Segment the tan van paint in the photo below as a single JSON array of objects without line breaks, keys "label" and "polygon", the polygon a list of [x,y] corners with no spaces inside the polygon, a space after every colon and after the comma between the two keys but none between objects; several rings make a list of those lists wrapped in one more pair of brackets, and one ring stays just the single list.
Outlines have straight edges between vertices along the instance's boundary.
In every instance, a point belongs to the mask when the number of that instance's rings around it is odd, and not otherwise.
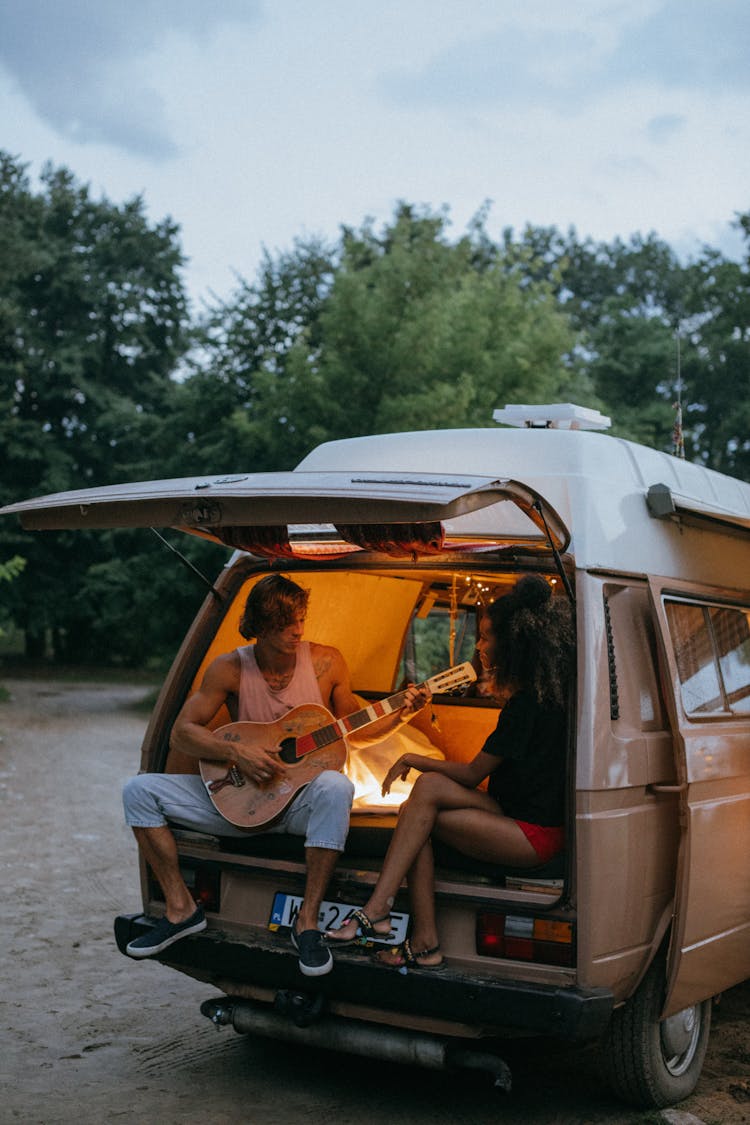
[{"label": "tan van paint", "polygon": [[[166,950],[159,960],[215,986],[232,999],[211,1001],[204,1008],[214,1021],[290,1040],[450,1066],[473,1038],[533,1032],[600,1041],[603,1067],[615,1091],[638,1106],[668,1105],[692,1092],[709,1037],[710,997],[750,976],[750,555],[750,485],[605,434],[572,429],[531,428],[440,431],[382,435],[328,443],[313,451],[293,473],[230,475],[82,490],[9,506],[27,528],[167,525],[232,543],[240,536],[246,549],[233,553],[174,660],[144,740],[141,768],[186,768],[167,753],[170,724],[210,659],[240,643],[237,621],[249,585],[270,567],[282,568],[312,590],[310,633],[343,649],[359,693],[385,695],[419,665],[421,646],[443,644],[446,667],[462,643],[471,649],[477,601],[531,569],[545,574],[559,597],[575,595],[578,639],[577,675],[571,717],[568,836],[564,865],[554,873],[482,870],[446,854],[437,869],[437,902],[446,973],[400,975],[377,968],[359,952],[338,951],[334,973],[303,989],[285,933],[268,931],[269,912],[276,893],[298,894],[304,871],[302,857],[277,841],[231,848],[225,839],[180,833],[180,854],[199,895],[206,884],[219,887],[206,931]],[[353,818],[349,844],[328,894],[333,906],[366,900],[394,815],[365,799]],[[432,717],[416,735],[449,757],[465,758],[477,749],[498,715],[489,698],[435,698]],[[408,525],[442,524],[442,551],[394,557],[390,549]],[[253,533],[271,527],[289,536],[283,558],[253,551]],[[116,919],[120,949],[149,922],[135,914]],[[509,954],[497,955],[479,937],[485,926],[500,925]],[[147,916],[162,911],[157,890],[142,867],[143,905]],[[352,524],[382,538],[381,548],[358,550],[352,544]],[[364,628],[351,629],[365,603]]]}]

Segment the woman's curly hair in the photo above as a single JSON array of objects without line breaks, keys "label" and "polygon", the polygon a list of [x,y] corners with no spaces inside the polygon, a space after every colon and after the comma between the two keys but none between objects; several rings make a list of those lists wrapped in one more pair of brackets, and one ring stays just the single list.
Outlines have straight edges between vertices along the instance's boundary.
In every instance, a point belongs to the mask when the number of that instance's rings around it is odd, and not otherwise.
[{"label": "woman's curly hair", "polygon": [[567,598],[554,598],[548,582],[539,575],[527,575],[520,579],[511,591],[488,606],[486,612],[492,628],[494,678],[499,687],[513,681],[532,691],[538,702],[564,707],[575,647],[573,616]]}]

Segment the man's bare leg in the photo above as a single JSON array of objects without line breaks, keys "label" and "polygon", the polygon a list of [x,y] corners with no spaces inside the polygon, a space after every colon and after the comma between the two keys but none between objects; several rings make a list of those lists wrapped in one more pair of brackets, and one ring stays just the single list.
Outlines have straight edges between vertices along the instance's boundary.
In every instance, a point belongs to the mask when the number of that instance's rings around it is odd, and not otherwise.
[{"label": "man's bare leg", "polygon": [[171,830],[165,826],[159,827],[134,827],[133,831],[138,845],[160,886],[165,898],[167,919],[175,924],[185,921],[196,911],[196,904],[180,873],[177,846]]},{"label": "man's bare leg", "polygon": [[339,851],[328,849],[311,847],[306,849],[307,874],[303,901],[300,908],[296,924],[297,931],[301,932],[308,929],[317,929],[321,904],[339,857]]}]

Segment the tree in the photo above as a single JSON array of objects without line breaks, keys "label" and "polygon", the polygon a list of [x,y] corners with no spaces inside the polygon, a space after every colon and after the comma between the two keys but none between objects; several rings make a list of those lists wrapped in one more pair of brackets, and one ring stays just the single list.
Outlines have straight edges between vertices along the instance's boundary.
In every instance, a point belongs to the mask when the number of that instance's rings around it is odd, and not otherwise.
[{"label": "tree", "polygon": [[[682,405],[686,457],[740,476],[750,476],[750,452],[748,446],[748,302],[748,264],[729,261],[717,251],[706,246],[697,259],[682,263],[671,248],[653,234],[605,243],[579,239],[573,229],[563,236],[554,228],[527,228],[517,240],[510,229],[503,234],[506,254],[514,257],[532,280],[548,280],[577,334],[575,361],[589,381],[597,404],[613,417],[614,433],[666,450],[672,450],[676,400]],[[750,231],[747,215],[736,220],[747,238]]]},{"label": "tree", "polygon": [[318,239],[296,240],[293,249],[273,257],[265,252],[255,283],[243,280],[235,294],[227,301],[216,304],[198,326],[196,354],[187,377],[175,389],[172,412],[165,425],[164,444],[173,451],[167,460],[171,476],[197,472],[260,471],[292,466],[305,452],[289,424],[287,398],[295,380],[288,367],[296,343],[302,336],[317,345],[320,333],[319,317],[329,291],[335,267],[333,251]]},{"label": "tree", "polygon": [[686,315],[681,327],[684,340],[682,370],[692,457],[722,471],[750,480],[750,212],[737,217],[736,224],[746,240],[745,262],[730,261],[707,246],[698,259],[686,269]]},{"label": "tree", "polygon": [[[173,390],[172,373],[187,344],[187,304],[179,272],[182,262],[176,227],[169,219],[150,226],[140,197],[118,206],[104,199],[92,200],[88,187],[79,185],[66,169],[45,168],[39,192],[33,191],[24,167],[8,154],[0,153],[0,436],[4,454],[4,502],[35,494],[150,476],[160,460],[154,439]],[[16,624],[25,631],[28,654],[40,654],[49,632],[63,651],[72,646],[86,653],[89,618],[71,617],[76,588],[83,589],[87,570],[115,551],[105,535],[58,534],[24,538],[6,523],[0,531],[5,551],[27,555],[28,566],[7,594]]]},{"label": "tree", "polygon": [[548,283],[521,284],[487,235],[481,214],[458,242],[449,241],[447,216],[403,205],[379,234],[368,221],[358,230],[344,228],[336,250],[324,253],[317,244],[296,244],[295,252],[274,262],[266,258],[257,286],[245,286],[211,323],[201,367],[185,384],[186,395],[213,387],[225,403],[221,438],[216,442],[226,453],[223,463],[246,468],[290,468],[321,441],[358,434],[491,423],[492,408],[509,400],[541,401],[567,392],[577,379],[563,358],[573,339]]}]

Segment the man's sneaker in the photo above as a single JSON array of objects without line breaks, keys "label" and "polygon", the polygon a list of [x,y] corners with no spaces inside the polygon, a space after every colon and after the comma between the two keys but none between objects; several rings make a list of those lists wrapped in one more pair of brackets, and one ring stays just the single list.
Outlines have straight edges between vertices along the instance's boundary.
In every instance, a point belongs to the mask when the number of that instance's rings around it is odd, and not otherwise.
[{"label": "man's sneaker", "polygon": [[187,936],[204,930],[207,924],[202,907],[198,906],[194,913],[186,920],[180,923],[170,923],[166,917],[162,917],[147,933],[131,941],[126,947],[126,953],[135,958],[141,958],[158,954],[169,946]]},{"label": "man's sneaker", "polygon": [[329,973],[333,966],[333,959],[321,932],[315,929],[305,930],[298,934],[292,927],[291,934],[291,941],[299,956],[299,966],[302,973],[307,976],[320,976]]}]

